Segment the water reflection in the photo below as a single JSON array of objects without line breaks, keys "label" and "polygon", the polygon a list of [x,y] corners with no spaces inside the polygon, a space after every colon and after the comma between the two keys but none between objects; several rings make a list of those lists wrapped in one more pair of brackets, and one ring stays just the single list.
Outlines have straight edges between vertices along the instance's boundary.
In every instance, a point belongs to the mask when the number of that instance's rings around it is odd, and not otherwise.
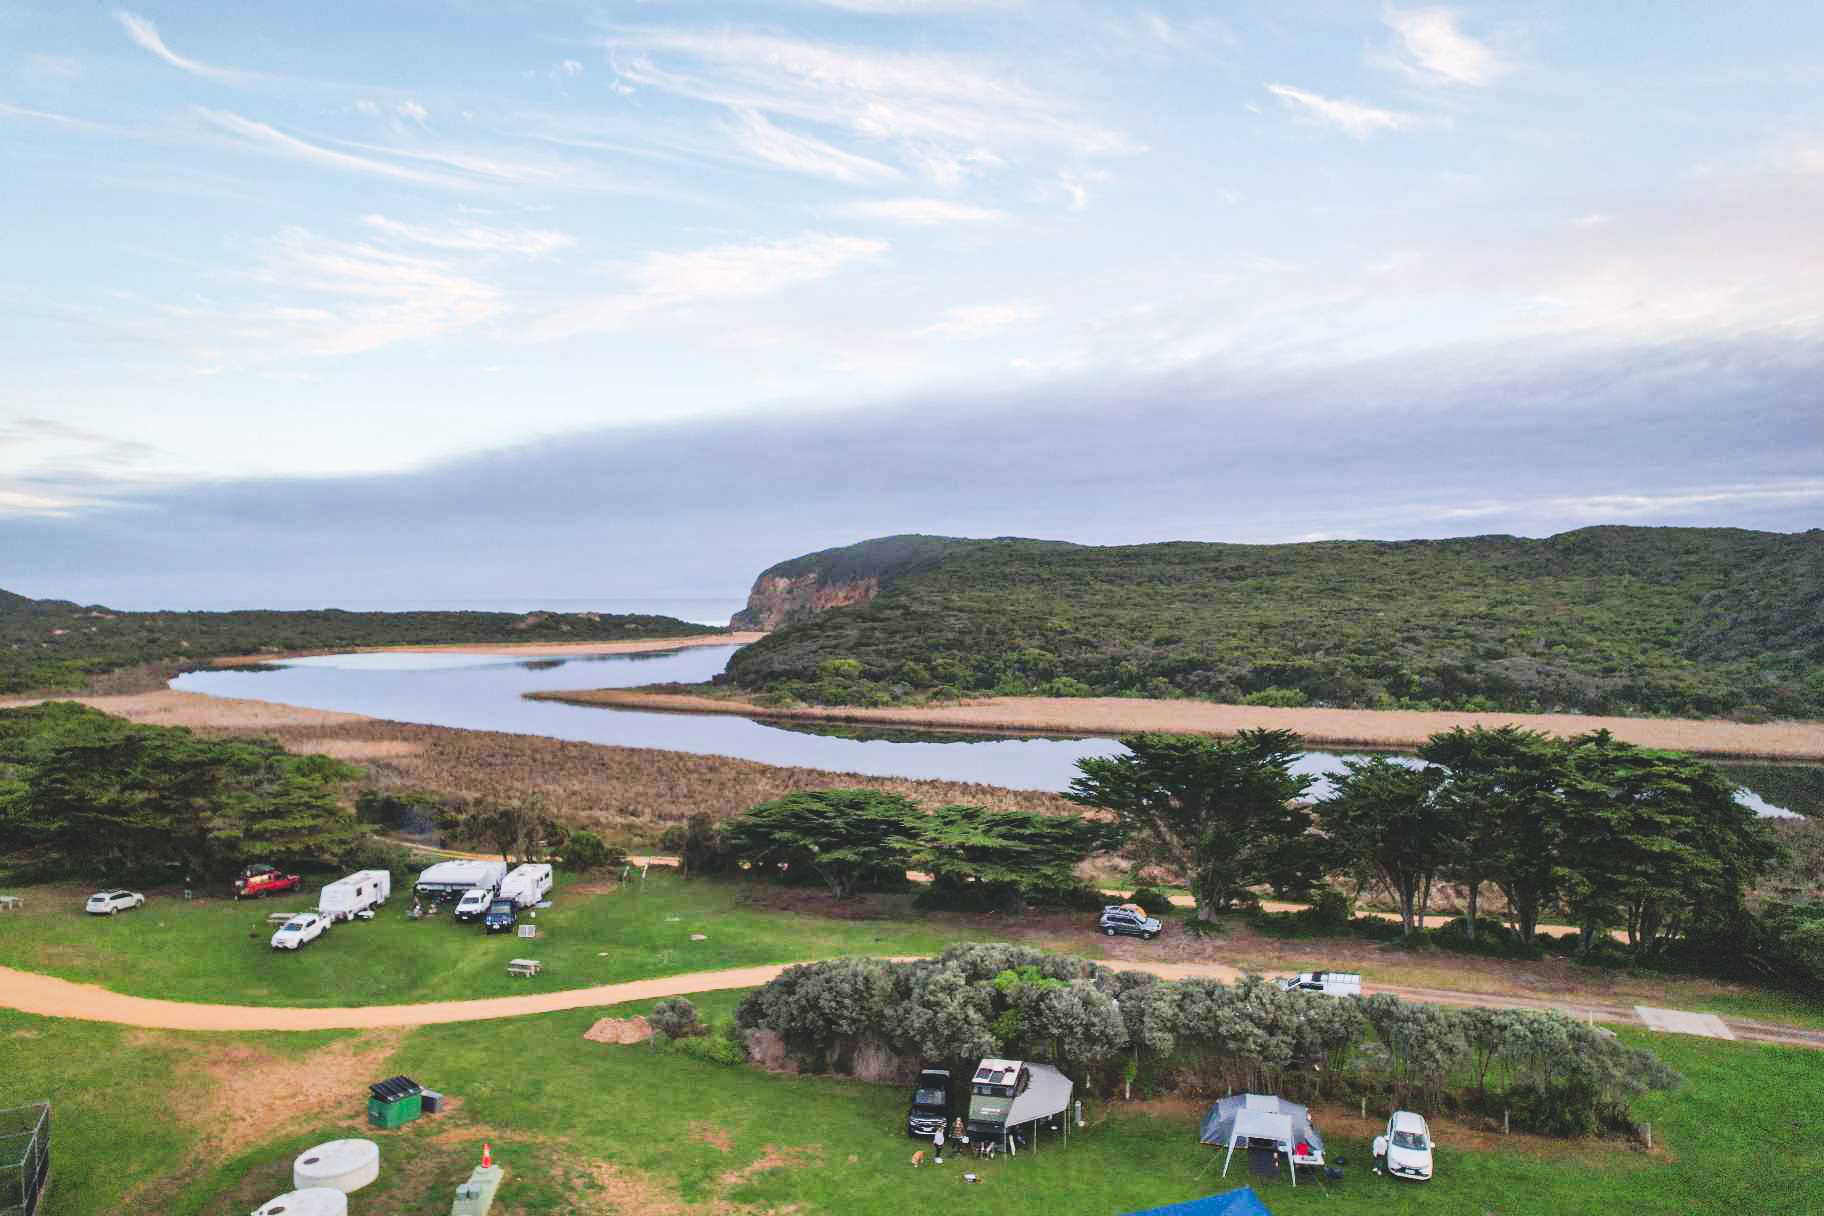
[{"label": "water reflection", "polygon": [[[709,754],[873,776],[937,779],[1024,789],[1063,791],[1077,772],[1077,761],[1087,756],[1113,756],[1122,751],[1115,739],[868,728],[842,724],[764,723],[737,716],[614,710],[523,699],[523,693],[705,681],[723,669],[734,646],[699,646],[670,651],[620,655],[504,656],[445,652],[339,655],[280,660],[254,667],[189,673],[172,681],[179,690],[351,713],[403,722],[547,736],[566,740]],[[1811,765],[1724,765],[1745,786],[1740,800],[1763,815],[1787,815],[1789,805],[1814,814],[1824,802],[1824,768]],[[1345,758],[1368,753],[1307,752],[1294,768],[1317,777],[1312,794],[1321,797]]]}]

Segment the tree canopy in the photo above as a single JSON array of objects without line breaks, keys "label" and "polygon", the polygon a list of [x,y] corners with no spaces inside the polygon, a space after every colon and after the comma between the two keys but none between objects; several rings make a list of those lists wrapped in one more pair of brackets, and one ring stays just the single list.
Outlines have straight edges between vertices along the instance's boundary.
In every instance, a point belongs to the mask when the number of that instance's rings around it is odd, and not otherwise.
[{"label": "tree canopy", "polygon": [[1208,920],[1259,883],[1291,884],[1299,872],[1300,842],[1311,823],[1310,814],[1294,804],[1314,780],[1289,771],[1298,754],[1298,737],[1290,731],[1249,730],[1227,739],[1147,733],[1124,736],[1125,756],[1084,758],[1066,796],[1079,804],[1113,811],[1130,844],[1178,871],[1191,885],[1200,919]]}]

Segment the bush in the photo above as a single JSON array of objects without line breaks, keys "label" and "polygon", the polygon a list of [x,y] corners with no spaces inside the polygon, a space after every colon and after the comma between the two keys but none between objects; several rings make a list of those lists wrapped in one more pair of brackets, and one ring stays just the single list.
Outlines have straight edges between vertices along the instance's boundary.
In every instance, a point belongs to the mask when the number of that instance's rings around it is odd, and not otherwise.
[{"label": "bush", "polygon": [[1596,1130],[1598,1094],[1595,1085],[1583,1080],[1572,1080],[1556,1086],[1516,1085],[1506,1095],[1506,1105],[1514,1126],[1529,1131],[1560,1137],[1577,1137],[1591,1134]]},{"label": "bush", "polygon": [[1346,928],[1352,919],[1354,902],[1342,892],[1329,887],[1319,892],[1308,909],[1310,920],[1320,928],[1338,930]]},{"label": "bush", "polygon": [[685,1038],[672,1042],[673,1049],[684,1055],[714,1063],[729,1065],[741,1065],[747,1063],[747,1054],[744,1046],[738,1041],[718,1034]]},{"label": "bush", "polygon": [[627,859],[624,850],[609,844],[594,832],[587,830],[577,830],[570,835],[565,844],[562,860],[565,869],[580,872],[620,867],[626,864]]},{"label": "bush", "polygon": [[1141,886],[1133,891],[1126,901],[1136,904],[1146,911],[1147,915],[1162,919],[1172,914],[1176,909],[1166,894],[1152,886]]},{"label": "bush", "polygon": [[658,1031],[674,1041],[705,1033],[694,1004],[685,998],[669,998],[658,1003],[648,1018],[649,1023]]}]

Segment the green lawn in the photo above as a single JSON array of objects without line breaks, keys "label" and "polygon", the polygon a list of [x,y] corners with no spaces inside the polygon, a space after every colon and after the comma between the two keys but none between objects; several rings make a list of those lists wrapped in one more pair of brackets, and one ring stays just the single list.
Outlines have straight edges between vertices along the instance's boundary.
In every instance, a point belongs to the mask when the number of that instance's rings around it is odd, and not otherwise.
[{"label": "green lawn", "polygon": [[[961,1159],[912,1173],[902,1127],[904,1086],[782,1076],[581,1040],[596,1011],[415,1030],[388,1064],[461,1100],[457,1112],[380,1136],[383,1178],[351,1203],[351,1213],[442,1214],[486,1138],[511,1172],[503,1211],[527,1215],[659,1210],[708,1213],[719,1202],[827,1213],[892,1216],[925,1205],[1008,1216],[1122,1212],[1224,1189],[1213,1152],[1194,1143],[1194,1116],[1139,1115],[1091,1102],[1091,1125],[1064,1149],[1054,1145],[982,1168],[983,1186],[963,1187]],[[1545,1146],[1487,1138],[1488,1148],[1441,1147],[1434,1183],[1397,1184],[1352,1166],[1344,1187],[1264,1185],[1263,1196],[1275,1212],[1553,1214],[1571,1212],[1795,1214],[1824,1207],[1824,1146],[1814,1102],[1824,1057],[1808,1052],[1642,1034],[1688,1079],[1680,1092],[1643,1099],[1636,1116],[1653,1121],[1660,1155],[1590,1143]],[[176,1216],[233,1216],[286,1189],[291,1156],[320,1139],[353,1133],[338,1115],[191,1175],[167,1209]],[[110,1133],[84,1126],[99,1104],[91,1094],[58,1108],[61,1161],[83,1177],[139,1169],[162,1154],[125,1131],[138,1119],[167,1153],[173,1138],[139,1102],[113,1112]],[[108,1212],[105,1183],[58,1195],[58,1216]],[[1366,1137],[1331,1136],[1331,1153],[1367,1161]],[[43,1022],[48,1037],[95,1041],[91,1029]],[[723,993],[700,1002],[712,1012],[730,1009],[737,995]],[[348,1093],[346,1118],[360,1118],[362,1093]]]},{"label": "green lawn", "polygon": [[[525,942],[510,934],[487,936],[477,924],[458,924],[448,915],[415,923],[406,916],[411,900],[397,892],[374,921],[342,924],[296,953],[271,951],[268,912],[310,906],[315,896],[238,903],[222,898],[190,902],[154,894],[142,910],[95,918],[81,911],[86,890],[69,887],[25,888],[26,911],[0,916],[0,964],[87,982],[140,996],[257,1005],[335,1006],[485,997],[626,981],[673,974],[855,954],[905,955],[936,952],[952,941],[993,936],[971,931],[954,918],[911,913],[908,897],[877,897],[872,901],[888,918],[853,920],[770,910],[749,903],[754,888],[739,883],[687,882],[664,870],[613,893],[573,895],[562,878],[554,893],[554,907],[536,914],[541,938]],[[505,975],[505,962],[516,957],[537,957],[547,970],[535,980],[512,980]],[[1085,934],[1084,952],[1097,954],[1095,939]]]}]

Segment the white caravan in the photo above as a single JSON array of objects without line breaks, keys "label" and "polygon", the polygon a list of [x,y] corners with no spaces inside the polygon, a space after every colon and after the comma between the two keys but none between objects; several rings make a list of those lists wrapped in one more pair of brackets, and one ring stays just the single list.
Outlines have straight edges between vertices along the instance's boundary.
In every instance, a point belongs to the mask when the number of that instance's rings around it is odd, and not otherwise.
[{"label": "white caravan", "polygon": [[1335,996],[1361,996],[1361,977],[1359,973],[1324,970],[1319,970],[1281,979],[1277,982],[1282,990],[1297,990],[1310,991]]},{"label": "white caravan", "polygon": [[543,899],[553,887],[553,870],[551,864],[529,863],[520,865],[507,874],[499,889],[499,899],[512,900],[518,908],[531,907]]},{"label": "white caravan", "polygon": [[326,885],[319,894],[318,914],[331,922],[351,920],[359,913],[381,905],[390,894],[391,874],[385,870],[363,870]]},{"label": "white caravan", "polygon": [[459,897],[468,890],[480,888],[492,891],[497,889],[507,873],[505,862],[486,860],[454,860],[435,864],[427,868],[419,875],[414,888],[415,896],[435,901]]}]

